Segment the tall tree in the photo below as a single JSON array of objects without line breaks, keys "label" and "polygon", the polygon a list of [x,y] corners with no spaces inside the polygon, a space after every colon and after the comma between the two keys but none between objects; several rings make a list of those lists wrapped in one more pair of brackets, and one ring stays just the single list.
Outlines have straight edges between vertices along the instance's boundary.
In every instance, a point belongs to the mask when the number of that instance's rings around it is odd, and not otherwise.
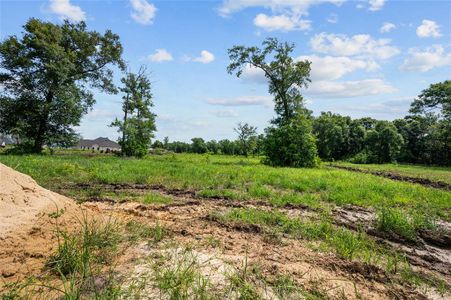
[{"label": "tall tree", "polygon": [[112,122],[111,126],[118,127],[118,131],[123,134],[119,141],[123,155],[142,157],[147,153],[151,143],[151,138],[154,137],[153,133],[156,129],[155,122],[155,114],[150,110],[153,105],[150,81],[146,73],[146,69],[141,67],[137,74],[128,72],[125,77],[121,79],[123,86],[119,89],[124,93],[123,100],[123,109],[124,115],[123,120],[116,120]]},{"label": "tall tree", "polygon": [[[275,38],[267,38],[263,43],[261,48],[255,47],[235,46],[228,50],[230,63],[227,69],[228,73],[240,77],[245,69],[250,67],[259,69],[263,72],[269,83],[269,93],[274,96],[276,117],[272,122],[274,126],[265,130],[268,136],[265,140],[264,150],[266,157],[265,163],[282,166],[306,166],[311,167],[317,164],[317,151],[311,125],[310,113],[304,106],[301,89],[307,86],[310,81],[310,62],[306,60],[302,61],[295,61],[291,56],[294,49],[294,44],[280,42]],[[283,157],[288,154],[292,157]]]},{"label": "tall tree", "polygon": [[4,87],[0,99],[0,130],[8,133],[15,132],[20,135],[21,141],[27,143],[33,152],[41,152],[44,144],[69,144],[73,142],[75,135],[73,127],[79,125],[81,118],[93,105],[95,101],[90,88],[96,88],[109,93],[117,92],[112,82],[113,72],[108,66],[115,65],[123,69],[124,65],[121,56],[123,51],[118,36],[108,30],[103,34],[93,31],[88,31],[84,22],[74,24],[66,21],[61,25],[54,24],[36,19],[30,19],[24,26],[25,32],[21,38],[12,35],[0,43],[0,84]]},{"label": "tall tree", "polygon": [[239,142],[242,153],[247,157],[250,152],[256,147],[256,143],[257,127],[252,126],[247,123],[241,124],[243,123],[239,123],[235,129],[234,127],[234,131],[238,134],[238,142]]},{"label": "tall tree", "polygon": [[[245,68],[252,67],[262,70],[269,82],[269,93],[274,95],[275,106],[275,110],[278,116],[273,122],[278,123],[288,122],[298,112],[303,109],[303,98],[300,92],[301,88],[306,87],[310,81],[309,77],[310,71],[310,62],[306,60],[304,61],[296,61],[290,56],[294,49],[294,44],[284,43],[280,42],[275,38],[268,38],[262,43],[263,48],[254,47],[236,46],[228,50],[230,61],[227,71],[230,74],[236,73],[237,78],[241,76]],[[272,61],[267,60],[272,57]]]}]

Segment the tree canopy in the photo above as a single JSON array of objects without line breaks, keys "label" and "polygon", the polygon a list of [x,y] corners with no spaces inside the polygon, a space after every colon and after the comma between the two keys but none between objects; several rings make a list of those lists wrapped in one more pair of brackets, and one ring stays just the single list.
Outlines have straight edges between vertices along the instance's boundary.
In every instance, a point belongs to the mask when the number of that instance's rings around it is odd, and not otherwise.
[{"label": "tree canopy", "polygon": [[108,30],[103,34],[93,31],[88,31],[84,22],[74,24],[66,21],[61,25],[41,21],[37,19],[30,19],[24,26],[25,31],[22,37],[11,36],[0,43],[0,84],[4,87],[0,99],[0,131],[7,133],[15,132],[20,138],[33,152],[40,152],[44,144],[51,145],[58,144],[67,145],[73,143],[75,135],[73,127],[79,125],[81,118],[93,105],[95,101],[91,88],[95,88],[108,93],[118,92],[113,83],[113,71],[110,66],[115,65],[122,69],[124,65],[121,57],[123,49],[117,35]]}]

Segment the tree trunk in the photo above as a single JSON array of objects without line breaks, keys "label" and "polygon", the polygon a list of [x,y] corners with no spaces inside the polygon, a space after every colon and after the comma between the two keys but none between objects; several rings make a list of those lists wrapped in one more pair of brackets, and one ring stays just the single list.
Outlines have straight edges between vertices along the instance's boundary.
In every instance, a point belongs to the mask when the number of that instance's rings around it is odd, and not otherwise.
[{"label": "tree trunk", "polygon": [[124,148],[126,136],[126,127],[128,112],[128,108],[129,94],[127,93],[125,106],[124,119],[122,134],[122,141],[121,152],[124,157],[125,155]]},{"label": "tree trunk", "polygon": [[42,152],[42,148],[45,142],[44,137],[46,133],[47,129],[49,113],[50,113],[50,106],[53,100],[54,95],[53,91],[49,90],[46,96],[43,113],[39,121],[38,128],[38,129],[34,143],[33,150],[34,153],[40,153]]}]

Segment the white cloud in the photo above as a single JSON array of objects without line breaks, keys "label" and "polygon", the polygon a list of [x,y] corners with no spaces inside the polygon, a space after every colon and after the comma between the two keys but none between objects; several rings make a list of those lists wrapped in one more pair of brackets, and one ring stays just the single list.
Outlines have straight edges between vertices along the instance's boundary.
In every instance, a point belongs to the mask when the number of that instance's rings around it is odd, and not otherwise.
[{"label": "white cloud", "polygon": [[[192,61],[197,62],[203,63],[206,64],[211,62],[214,61],[215,57],[212,53],[206,50],[202,50],[200,56],[192,59]],[[189,58],[186,59],[190,60]]]},{"label": "white cloud", "polygon": [[323,32],[314,36],[310,41],[310,44],[313,50],[320,53],[330,54],[340,56],[348,56],[363,55],[372,57],[378,59],[386,59],[398,54],[400,52],[398,48],[389,45],[391,41],[390,39],[373,39],[370,35],[364,34],[355,35],[351,37],[341,34],[328,34]]},{"label": "white cloud", "polygon": [[381,9],[384,5],[385,4],[385,0],[370,0],[368,1],[370,6],[369,9],[371,11],[377,11]]},{"label": "white cloud", "polygon": [[308,60],[312,62],[311,69],[311,78],[313,81],[332,80],[338,79],[347,74],[359,70],[373,71],[377,70],[379,66],[376,62],[369,60],[352,59],[352,58],[340,56],[341,57],[326,56],[322,57],[315,55],[311,55],[307,56],[300,56],[296,58],[297,61],[302,60]]},{"label": "white cloud", "polygon": [[394,92],[396,89],[386,82],[381,79],[364,79],[366,80],[354,81],[345,81],[341,82],[333,81],[319,81],[313,82],[306,91],[306,95],[315,95],[320,97],[329,98],[345,98],[365,96],[371,95],[375,95]]},{"label": "white cloud", "polygon": [[331,3],[339,5],[345,1],[343,0],[225,0],[222,5],[219,9],[219,13],[223,16],[227,16],[231,14],[247,8],[256,7],[260,7],[269,8],[273,11],[283,11],[289,10],[300,15],[304,15],[308,14],[309,8],[313,5],[317,5],[323,3]]},{"label": "white cloud", "polygon": [[325,20],[330,23],[335,24],[338,22],[338,15],[334,13],[330,14],[328,18]]},{"label": "white cloud", "polygon": [[258,27],[262,28],[267,31],[283,31],[302,30],[306,30],[310,29],[311,21],[307,20],[300,19],[300,17],[296,16],[281,15],[271,16],[261,13],[256,16],[254,20],[254,24]]},{"label": "white cloud", "polygon": [[439,29],[439,25],[436,24],[436,22],[429,20],[423,20],[421,25],[417,28],[416,33],[420,38],[434,37],[435,38],[442,36]]},{"label": "white cloud", "polygon": [[130,4],[131,4],[133,10],[130,14],[133,19],[137,22],[145,25],[152,24],[156,13],[157,9],[154,5],[149,3],[145,0],[130,0]]},{"label": "white cloud", "polygon": [[264,71],[258,68],[254,67],[250,65],[246,65],[244,69],[243,70],[241,77],[244,81],[249,82],[265,84],[269,81],[268,80],[265,76],[265,75]]},{"label": "white cloud", "polygon": [[397,27],[396,26],[396,25],[392,23],[388,22],[384,22],[380,29],[380,30],[381,33],[385,33],[389,32]]},{"label": "white cloud", "polygon": [[166,50],[164,49],[156,49],[154,54],[149,55],[148,58],[149,60],[153,62],[157,62],[172,61],[173,59],[172,55]]},{"label": "white cloud", "polygon": [[310,29],[311,21],[302,18],[302,16],[308,15],[308,11],[311,6],[323,3],[331,3],[339,5],[345,0],[225,0],[219,10],[219,14],[225,17],[229,16],[234,13],[247,8],[260,7],[271,9],[273,15],[269,15],[261,13],[257,14],[253,21],[255,25],[268,31],[277,31],[306,30]]},{"label": "white cloud", "polygon": [[78,6],[71,4],[69,0],[50,0],[50,3],[49,8],[50,12],[57,14],[61,20],[67,19],[76,22],[78,22],[86,20],[86,13]]},{"label": "white cloud", "polygon": [[274,99],[270,96],[237,96],[239,97],[229,98],[211,98],[207,99],[207,103],[214,105],[229,106],[261,106],[270,107],[272,104],[272,99]]},{"label": "white cloud", "polygon": [[451,64],[451,53],[446,53],[444,47],[441,45],[434,45],[424,50],[424,51],[414,48],[409,49],[409,57],[405,59],[403,63],[400,68],[400,70],[410,72],[416,72],[414,71],[424,72],[428,71],[434,68],[443,67]]},{"label": "white cloud", "polygon": [[235,111],[231,109],[224,109],[222,110],[218,110],[214,112],[217,117],[222,118],[231,118],[239,116],[237,115],[239,114]]}]

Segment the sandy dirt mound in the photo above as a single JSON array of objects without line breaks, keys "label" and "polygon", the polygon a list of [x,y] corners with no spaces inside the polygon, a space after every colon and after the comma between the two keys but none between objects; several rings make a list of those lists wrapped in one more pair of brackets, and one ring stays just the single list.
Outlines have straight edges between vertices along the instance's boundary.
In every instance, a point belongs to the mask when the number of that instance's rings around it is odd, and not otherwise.
[{"label": "sandy dirt mound", "polygon": [[51,253],[57,244],[55,232],[57,227],[56,222],[61,229],[77,225],[76,215],[80,216],[81,209],[73,200],[40,187],[31,177],[16,171],[0,163],[0,292],[4,283],[21,279],[26,276],[39,274],[42,270],[46,259]]}]

